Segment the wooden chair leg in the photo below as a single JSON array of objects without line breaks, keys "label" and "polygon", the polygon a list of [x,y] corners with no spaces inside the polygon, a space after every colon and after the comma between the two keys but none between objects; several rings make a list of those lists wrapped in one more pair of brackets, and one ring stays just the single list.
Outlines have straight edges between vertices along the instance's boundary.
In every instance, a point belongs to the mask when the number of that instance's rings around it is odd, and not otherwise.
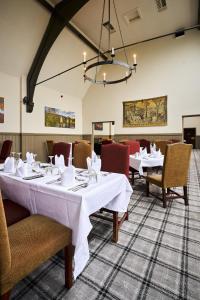
[{"label": "wooden chair leg", "polygon": [[67,246],[66,246],[64,250],[65,262],[65,285],[69,290],[72,286],[73,284],[73,280],[72,263],[72,244],[71,244]]},{"label": "wooden chair leg", "polygon": [[188,196],[187,190],[187,186],[183,186],[184,198],[185,206],[188,206],[189,205]]},{"label": "wooden chair leg", "polygon": [[10,291],[9,291],[3,295],[0,296],[0,300],[9,300],[10,298]]},{"label": "wooden chair leg", "polygon": [[133,169],[131,170],[132,176],[132,185],[134,185],[134,175],[135,173]]},{"label": "wooden chair leg", "polygon": [[126,211],[125,215],[126,213],[125,220],[128,220],[129,216],[128,209],[127,212]]},{"label": "wooden chair leg", "polygon": [[164,188],[162,188],[162,196],[163,204],[163,208],[166,208],[166,192]]},{"label": "wooden chair leg", "polygon": [[113,212],[113,234],[112,241],[116,243],[117,243],[118,239],[119,224],[118,223],[118,212]]},{"label": "wooden chair leg", "polygon": [[146,181],[146,196],[149,197],[149,183],[150,182]]}]

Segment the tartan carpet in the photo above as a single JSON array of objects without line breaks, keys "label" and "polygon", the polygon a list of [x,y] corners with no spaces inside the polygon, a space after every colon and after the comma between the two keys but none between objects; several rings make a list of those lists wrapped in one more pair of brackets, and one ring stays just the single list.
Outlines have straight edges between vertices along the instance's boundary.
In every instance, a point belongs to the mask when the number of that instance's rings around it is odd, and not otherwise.
[{"label": "tartan carpet", "polygon": [[96,299],[100,300],[105,299],[141,300],[193,299],[200,299],[200,150],[193,150],[190,166],[188,185],[189,197],[189,206],[185,207],[183,199],[177,199],[169,203],[167,209],[162,208],[162,203],[151,195],[148,199],[145,195],[145,185],[143,180],[136,180],[129,207],[129,220],[124,222],[120,230],[118,244],[111,242],[112,232],[111,223],[97,219],[92,220],[93,228],[89,237],[90,259],[86,267],[68,292],[64,287],[64,267],[62,255],[56,255],[23,280],[13,289],[11,299],[20,300],[45,299],[62,299],[75,300]]}]

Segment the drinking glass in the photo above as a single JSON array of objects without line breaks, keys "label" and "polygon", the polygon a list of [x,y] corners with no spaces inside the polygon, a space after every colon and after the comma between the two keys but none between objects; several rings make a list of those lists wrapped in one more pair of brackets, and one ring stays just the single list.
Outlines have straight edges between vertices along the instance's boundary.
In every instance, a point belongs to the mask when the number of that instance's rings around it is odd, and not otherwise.
[{"label": "drinking glass", "polygon": [[52,155],[48,156],[50,160],[50,164],[52,168],[53,167],[53,163],[52,160],[54,156],[50,156]]},{"label": "drinking glass", "polygon": [[52,160],[54,156],[50,156],[52,155],[48,156],[50,160],[50,164],[51,166],[50,165],[51,174],[53,174],[53,164]]},{"label": "drinking glass", "polygon": [[11,152],[11,157],[15,157],[15,153],[17,152]]}]

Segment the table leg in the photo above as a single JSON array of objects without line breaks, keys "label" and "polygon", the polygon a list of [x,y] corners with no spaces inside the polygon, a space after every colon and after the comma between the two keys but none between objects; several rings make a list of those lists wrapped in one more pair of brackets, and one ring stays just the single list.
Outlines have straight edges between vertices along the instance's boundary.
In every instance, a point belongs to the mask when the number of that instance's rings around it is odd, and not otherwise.
[{"label": "table leg", "polygon": [[118,212],[113,212],[113,234],[112,241],[116,243],[117,243],[118,239],[119,224],[118,223]]}]

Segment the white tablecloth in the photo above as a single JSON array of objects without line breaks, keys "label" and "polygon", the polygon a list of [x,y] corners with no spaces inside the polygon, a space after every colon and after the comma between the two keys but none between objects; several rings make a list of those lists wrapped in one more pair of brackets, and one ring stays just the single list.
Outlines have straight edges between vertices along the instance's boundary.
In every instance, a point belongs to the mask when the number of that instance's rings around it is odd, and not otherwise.
[{"label": "white tablecloth", "polygon": [[72,229],[73,233],[73,245],[75,246],[74,263],[74,276],[75,278],[81,273],[89,258],[89,248],[87,238],[92,227],[89,216],[101,208],[104,207],[120,212],[125,212],[127,209],[131,194],[132,194],[132,189],[125,175],[113,173],[102,177],[99,183],[91,184],[87,187],[75,192],[67,190],[67,188],[57,184],[48,185],[46,182],[50,181],[53,177],[45,177],[32,180],[26,180],[0,172],[0,188],[5,196],[22,205],[30,210],[32,214],[39,214],[51,217],[66,226]]},{"label": "white tablecloth", "polygon": [[149,157],[151,156],[149,155],[148,154],[148,158],[145,159],[140,157],[136,158],[135,155],[130,155],[129,158],[129,163],[130,167],[131,167],[138,171],[140,175],[143,175],[143,168],[145,167],[149,168],[159,166],[163,166],[164,157],[163,155],[158,158]]}]

